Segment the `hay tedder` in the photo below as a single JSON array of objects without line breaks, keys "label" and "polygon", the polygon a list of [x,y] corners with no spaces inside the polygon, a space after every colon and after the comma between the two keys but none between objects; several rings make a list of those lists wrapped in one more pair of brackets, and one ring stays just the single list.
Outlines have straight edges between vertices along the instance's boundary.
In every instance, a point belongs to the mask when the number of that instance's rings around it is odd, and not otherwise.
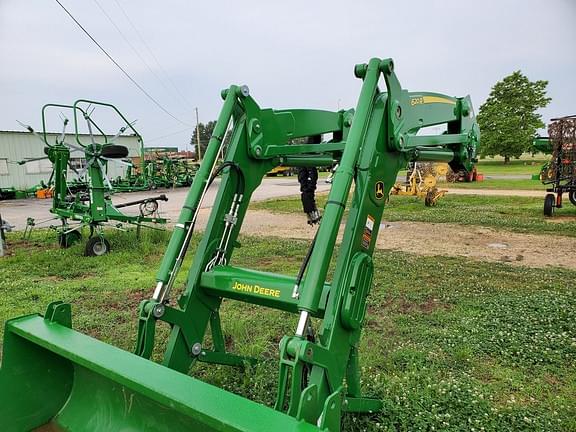
[{"label": "hay tedder", "polygon": [[435,206],[438,200],[445,195],[448,191],[437,187],[438,179],[443,176],[445,178],[448,172],[448,165],[444,163],[418,162],[413,162],[409,164],[406,176],[406,180],[404,183],[396,182],[393,186],[390,192],[391,195],[410,196],[414,196],[419,198],[423,198],[426,206]]},{"label": "hay tedder", "polygon": [[[109,194],[114,191],[112,184],[106,173],[108,163],[116,163],[131,167],[131,162],[124,160],[128,155],[128,148],[113,142],[127,130],[131,131],[141,144],[142,139],[133,126],[115,106],[107,103],[80,99],[72,105],[54,104],[46,104],[42,110],[42,133],[38,133],[30,126],[24,125],[28,131],[36,135],[44,146],[45,157],[24,160],[18,163],[24,164],[34,160],[49,159],[53,167],[49,182],[52,186],[52,205],[50,212],[55,216],[43,222],[59,219],[61,226],[51,226],[58,233],[58,241],[61,247],[67,247],[81,239],[82,228],[88,227],[90,231],[89,238],[85,248],[85,254],[89,256],[103,255],[110,250],[110,244],[104,237],[104,226],[121,229],[123,223],[143,227],[155,228],[152,224],[165,224],[166,220],[157,216],[158,201],[166,201],[167,197],[163,195],[121,204],[115,206],[112,202]],[[46,128],[46,114],[49,109],[66,110],[72,112],[75,143],[66,142],[66,128],[70,120],[63,115],[63,127],[61,135],[52,143],[48,142]],[[122,125],[115,136],[107,135],[94,120],[90,107],[100,106],[112,111],[115,116],[121,120]],[[79,171],[70,164],[70,157],[73,152],[80,153],[86,162],[84,168]],[[85,121],[89,132],[90,142],[83,142],[79,133],[79,119]],[[139,215],[129,215],[122,212],[119,208],[139,205]],[[26,231],[27,236],[38,223],[29,217]],[[74,182],[68,179],[68,168],[77,174],[78,179]],[[79,183],[82,187],[73,187]]]},{"label": "hay tedder", "polygon": [[[0,423],[5,432],[33,430],[42,426],[70,431],[339,431],[342,412],[371,413],[382,408],[382,402],[362,394],[359,345],[373,276],[373,254],[385,201],[398,173],[410,161],[446,161],[456,169],[472,170],[479,134],[469,97],[457,98],[435,93],[403,91],[395,74],[392,59],[375,59],[355,67],[355,75],[364,81],[356,108],[334,112],[304,109],[273,110],[260,108],[245,86],[233,86],[222,92],[224,103],[201,166],[190,189],[157,274],[157,283],[151,298],[140,303],[135,353],[127,352],[72,330],[71,305],[60,302],[51,303],[44,315],[29,315],[7,321],[0,379]],[[297,275],[279,275],[234,266],[234,256],[243,253],[237,240],[252,194],[264,177],[274,166],[331,166],[339,163],[319,228]],[[279,376],[275,407],[264,406],[191,377],[197,362],[241,367],[252,360],[227,351],[219,311],[224,298],[295,313],[294,332],[283,337],[279,346]],[[203,198],[216,175],[222,174],[218,193],[202,238],[195,251],[185,287],[179,297],[173,294],[174,283],[187,252]],[[161,321],[172,327],[160,365],[150,360],[155,345],[155,327]],[[437,136],[416,137],[419,128],[442,123],[448,124],[448,132]],[[232,138],[222,165],[215,166],[229,122],[233,122]],[[321,143],[293,144],[293,138],[324,135]],[[335,246],[347,205],[347,218],[340,247]],[[326,280],[335,249],[335,271],[331,280]],[[379,78],[385,82],[386,91],[379,90]]]},{"label": "hay tedder", "polygon": [[547,186],[547,193],[544,200],[544,216],[552,216],[555,208],[562,208],[563,204],[563,194],[567,194],[570,202],[576,206],[576,116],[567,116],[553,120],[548,129],[549,137],[536,139],[534,143],[536,148],[546,153],[551,153],[552,157],[542,168],[539,177],[542,183]]}]

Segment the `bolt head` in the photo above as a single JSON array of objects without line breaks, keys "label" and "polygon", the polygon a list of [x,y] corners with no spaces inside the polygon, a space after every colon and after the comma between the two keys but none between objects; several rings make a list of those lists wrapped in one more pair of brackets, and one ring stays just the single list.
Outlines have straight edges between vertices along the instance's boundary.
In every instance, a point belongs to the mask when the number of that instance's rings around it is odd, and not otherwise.
[{"label": "bolt head", "polygon": [[201,343],[197,342],[192,347],[192,348],[191,352],[193,356],[197,356],[201,354],[202,350],[202,346]]},{"label": "bolt head", "polygon": [[157,303],[153,308],[152,313],[154,317],[159,318],[163,316],[165,312],[165,305],[161,303]]}]

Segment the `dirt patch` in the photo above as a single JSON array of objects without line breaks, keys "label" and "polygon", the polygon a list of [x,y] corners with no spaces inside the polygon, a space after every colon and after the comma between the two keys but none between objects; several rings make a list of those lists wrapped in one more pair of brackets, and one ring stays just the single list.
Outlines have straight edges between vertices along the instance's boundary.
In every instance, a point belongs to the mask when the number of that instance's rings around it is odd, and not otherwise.
[{"label": "dirt patch", "polygon": [[392,222],[389,227],[382,230],[378,238],[378,247],[382,249],[398,250],[425,255],[454,256],[462,256],[482,260],[504,262],[511,265],[535,267],[558,266],[567,268],[576,269],[576,239],[571,237],[515,233],[486,227],[416,222]]},{"label": "dirt patch", "polygon": [[107,308],[121,311],[132,310],[136,310],[141,301],[149,298],[149,291],[141,290],[136,291],[126,292],[121,294],[121,298],[117,300],[107,300]]},{"label": "dirt patch", "polygon": [[[576,238],[561,236],[514,233],[486,227],[439,223],[409,222],[383,222],[377,242],[377,248],[384,250],[396,250],[430,256],[445,256],[466,257],[479,260],[501,262],[516,266],[540,267],[553,266],[576,269]],[[249,212],[242,227],[242,234],[261,236],[270,236],[303,239],[312,239],[317,229],[306,224],[305,216],[296,214],[276,214],[266,211],[259,210]],[[207,214],[201,215],[199,219],[205,219]]]},{"label": "dirt patch", "polygon": [[544,220],[549,223],[554,223],[558,224],[559,223],[572,222],[576,222],[576,216],[575,216],[554,215],[554,217],[548,218]]}]

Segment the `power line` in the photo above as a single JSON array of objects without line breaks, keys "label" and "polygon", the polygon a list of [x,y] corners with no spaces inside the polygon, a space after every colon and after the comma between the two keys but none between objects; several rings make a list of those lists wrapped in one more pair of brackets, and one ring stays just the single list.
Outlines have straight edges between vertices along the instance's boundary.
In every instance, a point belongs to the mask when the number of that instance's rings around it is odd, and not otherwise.
[{"label": "power line", "polygon": [[146,142],[149,143],[155,141],[172,136],[180,134],[187,131],[191,130],[195,128],[195,126],[191,127],[189,127],[167,134],[160,136],[155,137],[150,139],[147,139]]},{"label": "power line", "polygon": [[[93,0],[94,2],[103,14],[108,20],[131,49],[145,66],[148,70],[158,81],[162,85],[166,91],[170,92],[174,95],[174,90],[167,85],[164,81],[153,69],[135,46],[131,43],[129,39],[121,29],[116,23],[112,17],[107,12],[102,5],[98,0]],[[180,96],[177,93],[176,96]],[[183,101],[178,101],[181,103]]]},{"label": "power line", "polygon": [[145,47],[150,55],[158,66],[160,70],[164,73],[168,81],[173,87],[176,92],[181,99],[192,111],[194,108],[179,89],[170,77],[170,76],[163,67],[161,63],[156,56],[144,38],[141,33],[135,25],[130,17],[124,8],[121,4],[119,0],[114,0],[118,7]]},{"label": "power line", "polygon": [[97,46],[108,58],[139,90],[159,108],[168,115],[180,123],[188,126],[192,126],[187,123],[181,120],[174,115],[165,108],[153,97],[133,78],[128,73],[100,44],[80,23],[68,10],[59,0],[55,0],[59,5],[67,14],[77,25]]}]

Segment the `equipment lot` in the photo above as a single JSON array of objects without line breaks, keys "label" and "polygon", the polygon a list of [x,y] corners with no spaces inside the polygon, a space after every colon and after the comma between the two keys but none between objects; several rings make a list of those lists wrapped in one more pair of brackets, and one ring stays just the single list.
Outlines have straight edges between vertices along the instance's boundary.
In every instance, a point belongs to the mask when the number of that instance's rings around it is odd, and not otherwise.
[{"label": "equipment lot", "polygon": [[[49,199],[45,200],[28,199],[24,200],[0,201],[0,213],[4,219],[14,225],[16,230],[24,230],[27,217],[32,217],[38,222],[51,218],[50,207],[53,202]],[[127,193],[118,193],[112,196],[113,204],[121,204],[122,202],[133,201],[162,194],[167,194],[168,202],[161,202],[160,211],[161,216],[169,218],[172,225],[177,221],[184,200],[189,188],[179,188],[177,189],[159,189],[151,191]],[[299,183],[294,178],[265,178],[255,193],[254,200],[263,200],[271,198],[297,194],[299,190]],[[202,207],[207,208],[211,207],[218,189],[219,182],[217,179],[209,189]],[[319,182],[317,191],[321,192],[329,190],[330,185],[323,182]],[[127,214],[136,214],[138,207],[125,209]],[[43,226],[49,226],[53,221]]]}]

